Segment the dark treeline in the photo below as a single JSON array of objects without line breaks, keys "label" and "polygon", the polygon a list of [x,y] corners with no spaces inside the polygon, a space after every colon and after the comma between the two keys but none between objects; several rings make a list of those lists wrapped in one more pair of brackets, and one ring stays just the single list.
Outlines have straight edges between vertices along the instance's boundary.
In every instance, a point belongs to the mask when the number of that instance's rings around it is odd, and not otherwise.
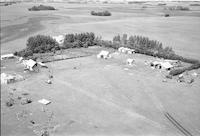
[{"label": "dark treeline", "polygon": [[111,13],[110,12],[106,10],[106,11],[99,12],[101,11],[97,12],[95,11],[91,11],[91,15],[98,16],[111,16]]},{"label": "dark treeline", "polygon": [[40,5],[38,6],[32,6],[34,7],[27,9],[30,11],[34,11],[47,10],[57,10],[55,8],[51,6]]},{"label": "dark treeline", "polygon": [[188,11],[190,10],[189,7],[177,6],[169,6],[164,8],[167,10],[175,10]]}]

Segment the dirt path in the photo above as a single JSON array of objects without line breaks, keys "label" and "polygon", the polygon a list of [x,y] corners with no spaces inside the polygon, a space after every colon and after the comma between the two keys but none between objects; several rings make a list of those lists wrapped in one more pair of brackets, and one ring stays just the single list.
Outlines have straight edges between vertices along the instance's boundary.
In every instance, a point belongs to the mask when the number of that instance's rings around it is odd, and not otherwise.
[{"label": "dirt path", "polygon": [[120,111],[125,113],[128,116],[134,119],[138,118],[158,128],[162,128],[163,126],[157,122],[154,121],[149,119],[142,115],[132,111],[132,110],[121,107],[118,105],[110,101],[99,97],[94,94],[87,91],[81,88],[76,85],[71,84],[70,82],[64,81],[60,79],[56,78],[57,82],[60,82],[58,83],[68,87],[81,93],[95,100],[96,101],[103,103],[108,106],[116,109]]}]

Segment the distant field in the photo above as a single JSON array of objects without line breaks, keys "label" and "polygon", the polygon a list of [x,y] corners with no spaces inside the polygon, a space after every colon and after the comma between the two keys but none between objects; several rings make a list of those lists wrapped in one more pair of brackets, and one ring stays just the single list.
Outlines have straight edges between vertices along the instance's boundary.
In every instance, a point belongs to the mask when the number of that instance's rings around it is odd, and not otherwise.
[{"label": "distant field", "polygon": [[[35,3],[22,3],[4,7],[1,7],[1,28],[1,51],[3,54],[24,48],[28,37],[40,33],[40,34],[55,35],[66,33],[85,32],[93,32],[105,39],[111,40],[114,35],[126,33],[132,35],[143,35],[162,42],[165,46],[172,46],[178,54],[194,58],[200,58],[200,45],[199,47],[200,39],[199,37],[200,33],[200,7],[191,6],[189,11],[169,11],[163,10],[163,6],[159,6],[154,3],[146,3],[147,8],[142,8],[144,4],[99,4],[101,5],[93,4],[82,4],[52,3],[46,4],[55,7],[58,11],[49,11],[29,12],[28,8],[32,7]],[[101,17],[91,16],[89,12],[93,10],[109,10],[113,15],[109,17]],[[168,13],[172,16],[167,18],[163,17],[164,13]],[[175,3],[177,4],[181,4],[185,6],[189,6],[189,3]],[[172,3],[167,4],[172,6]]]}]

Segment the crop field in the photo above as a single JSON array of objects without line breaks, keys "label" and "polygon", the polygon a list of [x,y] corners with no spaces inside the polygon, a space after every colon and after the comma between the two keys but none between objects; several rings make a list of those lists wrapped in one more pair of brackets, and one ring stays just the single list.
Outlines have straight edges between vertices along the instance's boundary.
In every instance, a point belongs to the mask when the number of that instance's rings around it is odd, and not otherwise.
[{"label": "crop field", "polygon": [[[27,9],[36,4],[24,3],[26,4],[20,3],[22,4],[17,4],[6,7],[1,7],[1,12],[3,13],[1,16],[1,54],[15,51],[24,48],[28,37],[37,33],[51,35],[56,35],[66,33],[89,32],[93,32],[105,39],[110,39],[111,41],[114,35],[126,33],[132,35],[143,35],[162,42],[164,45],[173,47],[178,54],[193,58],[200,58],[199,54],[200,50],[199,41],[200,29],[199,25],[200,19],[200,7],[195,7],[191,6],[191,11],[165,11],[162,6],[152,5],[142,9],[142,5],[126,4],[101,4],[103,5],[95,4],[78,4],[56,3],[49,3],[49,5],[53,6],[58,10],[54,11],[44,11],[32,12]],[[90,13],[93,10],[108,10],[112,12],[112,16],[106,17],[91,16]],[[165,18],[164,14],[169,12],[170,17]]]},{"label": "crop field", "polygon": [[[200,69],[185,72],[184,77],[189,76],[196,72],[193,83],[179,82],[177,76],[171,79],[165,78],[169,71],[151,68],[147,62],[159,60],[157,58],[136,53],[132,54],[120,53],[114,49],[95,46],[87,48],[74,48],[61,51],[66,56],[65,60],[56,61],[45,63],[48,68],[41,68],[36,72],[25,71],[23,64],[16,59],[1,60],[1,73],[16,74],[22,75],[25,79],[11,84],[1,84],[1,135],[5,136],[115,136],[200,136]],[[1,54],[13,53],[15,51],[20,51],[26,47],[27,39],[31,36],[39,34],[54,36],[62,34],[86,32],[94,32],[96,36],[100,36],[105,40],[112,40],[113,36],[120,34],[137,35],[146,36],[153,40],[157,40],[163,43],[163,46],[171,46],[176,53],[185,57],[199,60],[200,56],[200,6],[190,6],[191,2],[168,2],[166,6],[170,6],[179,5],[189,7],[190,11],[171,11],[164,9],[164,5],[159,5],[155,2],[147,2],[140,4],[96,4],[92,3],[84,4],[54,3],[19,3],[7,6],[1,6]],[[48,11],[28,11],[28,8],[42,4],[55,7],[56,10]],[[106,50],[112,53],[112,57],[108,59],[98,59],[97,54],[102,50]],[[113,14],[110,16],[91,16],[90,11],[100,11],[107,10]],[[131,66],[126,64],[127,58],[133,58],[135,63]],[[42,104],[37,101],[43,99],[48,99],[51,103],[47,105]],[[23,104],[24,97],[30,99],[30,103]],[[47,81],[50,75],[52,83],[50,85]],[[14,101],[11,106],[6,103],[10,100]],[[185,66],[190,65],[186,63],[181,64]],[[169,14],[169,17],[165,17],[164,14]],[[45,131],[49,133],[44,135]]]}]

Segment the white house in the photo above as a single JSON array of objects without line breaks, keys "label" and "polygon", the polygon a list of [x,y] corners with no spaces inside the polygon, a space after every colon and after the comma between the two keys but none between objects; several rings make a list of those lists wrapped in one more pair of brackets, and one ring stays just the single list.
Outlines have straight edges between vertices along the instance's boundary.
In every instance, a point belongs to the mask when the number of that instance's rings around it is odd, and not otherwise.
[{"label": "white house", "polygon": [[97,56],[97,58],[100,58],[107,59],[111,57],[109,52],[104,50],[102,50]]},{"label": "white house", "polygon": [[126,61],[127,64],[129,65],[133,65],[134,61],[134,59],[128,58]]},{"label": "white house", "polygon": [[1,60],[6,59],[8,59],[15,58],[14,54],[4,54],[6,55],[1,55]]}]

